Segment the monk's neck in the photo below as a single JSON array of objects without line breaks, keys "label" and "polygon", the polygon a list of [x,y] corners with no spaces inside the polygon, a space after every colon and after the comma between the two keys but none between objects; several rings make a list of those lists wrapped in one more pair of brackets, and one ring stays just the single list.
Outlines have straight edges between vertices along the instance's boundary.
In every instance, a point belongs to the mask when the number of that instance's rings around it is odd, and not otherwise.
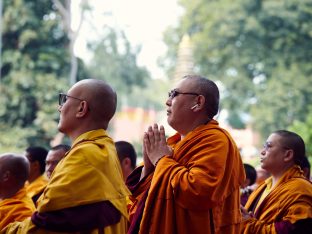
[{"label": "monk's neck", "polygon": [[6,199],[13,197],[19,190],[19,189],[14,188],[12,189],[7,189],[5,193],[1,195],[0,200],[0,201]]},{"label": "monk's neck", "polygon": [[284,169],[277,172],[271,172],[272,178],[272,187],[274,187],[283,176],[290,167],[285,167]]},{"label": "monk's neck", "polygon": [[37,174],[33,174],[32,176],[29,176],[28,181],[30,183],[34,182],[35,180],[41,176],[41,174],[39,173],[35,173]]},{"label": "monk's neck", "polygon": [[212,120],[208,118],[208,119],[206,118],[204,119],[198,120],[191,125],[190,124],[189,128],[182,132],[183,131],[179,132],[181,136],[181,139],[183,139],[188,133],[193,131],[200,126],[204,125],[211,121]]}]

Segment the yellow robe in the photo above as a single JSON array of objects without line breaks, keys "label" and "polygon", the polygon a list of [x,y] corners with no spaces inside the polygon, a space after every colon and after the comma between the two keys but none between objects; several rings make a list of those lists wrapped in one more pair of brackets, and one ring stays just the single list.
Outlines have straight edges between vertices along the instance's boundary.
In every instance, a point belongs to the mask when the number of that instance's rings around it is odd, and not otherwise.
[{"label": "yellow robe", "polygon": [[26,190],[24,186],[23,188],[18,191],[13,197],[5,199],[0,201],[0,230],[2,229],[10,223],[14,222],[15,221],[22,221],[27,218],[30,217],[35,210],[35,207],[31,198],[26,194]]},{"label": "yellow robe", "polygon": [[[71,207],[79,206],[104,201],[109,201],[114,207],[120,211],[121,215],[121,219],[119,223],[104,228],[104,234],[114,233],[118,234],[126,233],[128,219],[126,198],[130,193],[124,183],[120,166],[113,140],[107,134],[105,130],[101,129],[88,132],[81,135],[74,141],[71,149],[64,158],[57,166],[52,174],[50,181],[39,200],[37,209],[39,213],[60,210]],[[7,233],[19,233],[23,234],[28,231],[35,234],[40,233],[56,233],[47,230],[43,230],[37,227],[29,220],[25,222],[8,226]],[[98,233],[97,229],[89,233]]]},{"label": "yellow robe", "polygon": [[[138,187],[131,198],[134,202],[134,206],[138,205],[143,196],[141,195],[149,188],[148,196],[146,200],[140,227],[139,233],[159,233],[166,234],[177,233],[181,234],[198,233],[206,234],[213,233],[220,233],[233,234],[239,232],[242,219],[240,211],[240,200],[239,188],[245,178],[244,170],[240,155],[235,143],[227,132],[219,127],[217,121],[213,120],[206,125],[200,126],[188,134],[181,141],[179,133],[168,139],[168,144],[174,149],[173,158],[166,156],[159,161],[154,173],[149,175],[141,186]],[[130,209],[131,217],[139,210],[133,207]]]},{"label": "yellow robe", "polygon": [[44,174],[40,176],[31,183],[28,183],[27,181],[26,185],[27,193],[30,198],[32,198],[37,195],[41,193],[43,193],[42,192],[46,186],[48,182],[48,179],[45,174]]},{"label": "yellow robe", "polygon": [[[312,218],[312,184],[304,178],[299,166],[295,165],[285,172],[281,179],[277,183],[273,189],[258,206],[255,213],[255,217],[249,219],[244,222],[241,233],[273,234],[277,233],[277,229],[285,226],[288,221],[290,225],[295,224],[298,220],[302,220]],[[248,211],[252,211],[252,207],[254,207],[256,202],[266,188],[266,184],[264,181],[250,196],[245,206]]]}]

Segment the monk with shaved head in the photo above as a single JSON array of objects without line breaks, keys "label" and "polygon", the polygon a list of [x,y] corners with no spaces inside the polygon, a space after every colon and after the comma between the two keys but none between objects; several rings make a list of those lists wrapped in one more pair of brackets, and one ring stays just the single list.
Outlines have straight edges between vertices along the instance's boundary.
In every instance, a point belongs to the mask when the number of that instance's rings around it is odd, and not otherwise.
[{"label": "monk with shaved head", "polygon": [[31,199],[27,194],[24,185],[29,175],[29,165],[28,161],[25,157],[9,153],[0,155],[0,230],[2,229],[10,223],[16,221],[22,221],[26,218],[30,217],[34,211],[35,207]]},{"label": "monk with shaved head", "polygon": [[127,184],[133,195],[129,197],[134,204],[130,207],[130,225],[128,233],[154,233],[169,234],[173,233],[186,234],[190,233],[195,234],[231,234],[238,233],[242,219],[240,211],[240,187],[243,183],[245,178],[244,169],[237,146],[229,133],[220,127],[217,121],[213,119],[219,109],[219,91],[217,86],[213,81],[199,75],[190,75],[183,77],[169,93],[166,103],[167,109],[167,123],[178,132],[166,140],[164,127],[156,124],[148,128],[144,135],[143,144],[143,157],[144,165],[136,168],[127,178]]},{"label": "monk with shaved head", "polygon": [[69,137],[72,141],[72,147],[65,155],[62,161],[57,164],[46,188],[37,203],[37,210],[27,222],[9,225],[6,231],[10,233],[21,231],[21,233],[53,233],[57,232],[68,233],[82,232],[87,233],[126,233],[128,220],[127,214],[126,197],[130,194],[124,183],[120,166],[113,140],[109,137],[106,130],[116,110],[117,96],[115,92],[108,84],[101,80],[91,79],[85,79],[72,86],[67,93],[59,93],[59,107],[60,117],[58,129]]}]

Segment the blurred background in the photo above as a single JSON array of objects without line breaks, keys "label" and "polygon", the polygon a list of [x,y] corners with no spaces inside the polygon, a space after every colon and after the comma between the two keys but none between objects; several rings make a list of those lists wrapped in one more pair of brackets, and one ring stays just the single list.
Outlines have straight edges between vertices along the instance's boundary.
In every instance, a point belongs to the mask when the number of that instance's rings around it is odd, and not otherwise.
[{"label": "blurred background", "polygon": [[174,132],[166,123],[165,103],[168,92],[183,75],[194,73],[202,75],[215,81],[221,90],[221,108],[216,120],[233,135],[241,151],[243,160],[254,165],[258,164],[259,152],[264,141],[273,130],[286,129],[297,132],[305,141],[310,162],[312,147],[312,0],[160,0],[156,1],[146,0],[74,0],[0,0],[0,62],[1,68],[0,83],[0,152],[22,152],[30,145],[43,146],[47,148],[62,142],[69,143],[68,139],[58,132],[58,93],[67,91],[70,86],[81,79],[92,78],[103,79],[112,85],[118,92],[118,110],[111,124],[109,131],[114,140],[125,140],[133,143],[140,157],[142,136],[147,126],[156,122],[164,125],[169,136]]}]

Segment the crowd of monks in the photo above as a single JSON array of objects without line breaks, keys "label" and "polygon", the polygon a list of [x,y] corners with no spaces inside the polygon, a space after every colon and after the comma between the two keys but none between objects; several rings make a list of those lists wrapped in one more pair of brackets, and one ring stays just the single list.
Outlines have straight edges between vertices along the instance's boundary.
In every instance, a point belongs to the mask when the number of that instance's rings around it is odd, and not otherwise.
[{"label": "crowd of monks", "polygon": [[217,86],[212,80],[196,75],[189,75],[182,78],[169,93],[166,103],[168,123],[177,133],[167,139],[164,127],[153,123],[142,136],[143,162],[136,166],[136,152],[131,144],[124,141],[114,142],[108,133],[107,128],[116,111],[117,95],[110,85],[101,80],[91,79],[81,80],[71,87],[68,92],[59,94],[59,116],[58,130],[70,137],[71,145],[58,145],[48,151],[41,147],[28,147],[24,156],[8,152],[0,156],[0,233],[34,234],[73,233],[107,233],[112,234],[135,233],[176,234],[219,233],[229,234],[246,233],[312,233],[312,185],[309,179],[309,174],[304,174],[308,162],[305,150],[305,143],[298,134],[285,130],[278,130],[269,135],[261,151],[260,159],[261,169],[268,173],[263,181],[256,183],[257,171],[249,165],[243,164],[239,150],[231,136],[214,118],[219,110],[219,91]]}]

